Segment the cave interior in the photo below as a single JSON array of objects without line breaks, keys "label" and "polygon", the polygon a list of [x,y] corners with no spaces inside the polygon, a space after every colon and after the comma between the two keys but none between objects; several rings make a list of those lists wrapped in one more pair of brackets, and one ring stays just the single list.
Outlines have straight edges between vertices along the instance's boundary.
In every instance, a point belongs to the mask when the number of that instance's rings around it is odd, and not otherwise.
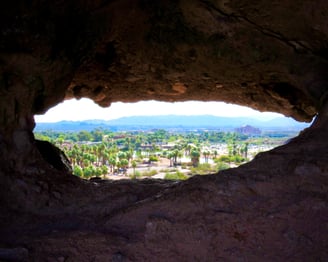
[{"label": "cave interior", "polygon": [[[0,2],[0,175],[0,261],[328,261],[328,102],[328,22],[328,2],[324,0],[313,1],[225,0],[139,0],[29,1]],[[108,107],[113,102],[133,102],[152,99],[171,102],[192,100],[203,101],[222,101],[248,106],[257,110],[277,112],[301,121],[314,122],[289,143],[259,155],[250,163],[209,176],[197,176],[182,182],[156,180],[116,181],[104,180],[86,181],[72,175],[68,167],[55,168],[49,159],[60,159],[60,151],[52,145],[50,157],[45,155],[41,144],[34,139],[34,114],[41,114],[66,99],[88,97],[101,106]]]}]

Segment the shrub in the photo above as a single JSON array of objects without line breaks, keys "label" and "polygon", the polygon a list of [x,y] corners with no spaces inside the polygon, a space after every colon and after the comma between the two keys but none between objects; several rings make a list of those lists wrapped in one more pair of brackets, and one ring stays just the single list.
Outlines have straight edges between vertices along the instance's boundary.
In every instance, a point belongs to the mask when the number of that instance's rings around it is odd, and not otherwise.
[{"label": "shrub", "polygon": [[157,170],[153,170],[155,169],[147,171],[146,171],[142,173],[142,176],[150,177],[156,175],[158,173]]},{"label": "shrub", "polygon": [[152,162],[157,162],[158,160],[158,158],[156,156],[152,155],[149,157],[149,161]]},{"label": "shrub", "polygon": [[231,161],[236,163],[240,163],[245,161],[245,158],[242,157],[238,155],[234,155],[236,156],[231,157]]},{"label": "shrub", "polygon": [[172,169],[168,168],[164,168],[166,169],[161,169],[160,172],[164,173],[175,172],[179,169],[175,168],[170,168]]},{"label": "shrub", "polygon": [[217,163],[216,167],[217,171],[226,170],[224,169],[229,169],[230,167],[227,163],[221,162],[220,161],[218,162]]},{"label": "shrub", "polygon": [[136,179],[140,177],[141,177],[141,175],[140,171],[135,171],[135,173],[130,175],[131,180],[132,179]]},{"label": "shrub", "polygon": [[174,173],[166,173],[164,179],[169,180],[184,180],[188,179],[188,176],[178,171]]},{"label": "shrub", "polygon": [[182,168],[186,169],[194,165],[193,164],[192,162],[184,162],[186,163],[182,163],[181,166]]},{"label": "shrub", "polygon": [[202,175],[211,173],[216,172],[216,168],[212,167],[209,163],[202,163],[204,164],[199,164],[197,167],[191,168],[191,174],[196,175],[194,174],[198,174]]},{"label": "shrub", "polygon": [[231,162],[231,161],[230,157],[226,155],[223,155],[219,157],[217,161],[222,162],[226,162],[227,163]]}]

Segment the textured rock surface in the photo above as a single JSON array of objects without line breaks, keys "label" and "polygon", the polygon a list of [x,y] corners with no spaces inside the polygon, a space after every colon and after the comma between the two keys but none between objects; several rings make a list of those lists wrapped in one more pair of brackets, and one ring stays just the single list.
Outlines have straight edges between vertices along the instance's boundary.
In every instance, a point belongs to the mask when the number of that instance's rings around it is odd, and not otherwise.
[{"label": "textured rock surface", "polygon": [[48,141],[44,141],[38,140],[36,138],[35,143],[38,150],[41,154],[44,160],[49,163],[52,167],[60,171],[67,172],[65,173],[69,172],[71,173],[73,171],[69,160],[66,156],[64,152],[49,142]]},{"label": "textured rock surface", "polygon": [[30,261],[102,261],[240,261],[325,261],[328,256],[328,240],[327,236],[328,224],[328,155],[325,144],[319,142],[328,139],[327,111],[325,119],[319,119],[312,128],[307,130],[288,144],[258,156],[256,160],[239,168],[225,171],[216,175],[195,177],[185,182],[178,183],[152,180],[111,182],[107,181],[90,182],[56,172],[42,171],[46,167],[39,166],[39,170],[32,175],[2,174],[1,188],[11,188],[2,192],[3,208],[7,213],[1,212],[0,242],[7,248],[16,248],[28,250]]},{"label": "textured rock surface", "polygon": [[[258,1],[242,0],[208,1],[204,0],[156,1],[139,0],[87,1],[2,1],[0,5],[0,209],[0,260],[61,261],[260,261],[324,261],[328,259],[328,201],[327,196],[328,184],[327,33],[328,2],[324,1]],[[106,181],[83,181],[55,168],[38,148],[32,132],[34,125],[33,114],[43,112],[60,101],[74,97],[89,97],[104,107],[115,101],[135,101],[151,99],[170,101],[199,100],[221,100],[250,106],[257,109],[280,112],[300,120],[309,121],[319,112],[317,121],[297,138],[286,145],[259,156],[249,164],[214,175],[197,177],[182,183],[176,183],[152,180],[115,182]]]}]

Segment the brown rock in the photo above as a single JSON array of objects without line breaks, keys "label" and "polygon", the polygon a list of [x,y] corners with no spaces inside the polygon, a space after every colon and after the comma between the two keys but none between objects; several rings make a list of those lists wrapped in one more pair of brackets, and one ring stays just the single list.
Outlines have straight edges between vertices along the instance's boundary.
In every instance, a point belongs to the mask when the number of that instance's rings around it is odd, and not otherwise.
[{"label": "brown rock", "polygon": [[[6,253],[7,247],[25,246],[31,261],[44,261],[48,258],[68,258],[73,261],[215,261],[219,260],[276,261],[325,261],[328,257],[328,202],[328,170],[327,39],[328,29],[326,16],[328,9],[328,1],[255,1],[251,0],[209,1],[149,1],[145,0],[87,1],[2,1],[0,5],[0,205],[0,245]],[[147,181],[91,182],[83,181],[53,167],[36,146],[33,134],[34,123],[33,114],[44,112],[61,101],[72,98],[89,97],[102,106],[107,106],[116,101],[134,101],[154,99],[164,101],[223,101],[249,106],[258,110],[279,112],[303,121],[311,121],[316,114],[317,118],[312,126],[286,145],[260,155],[251,163],[215,175],[196,177],[181,183],[151,180]]]}]

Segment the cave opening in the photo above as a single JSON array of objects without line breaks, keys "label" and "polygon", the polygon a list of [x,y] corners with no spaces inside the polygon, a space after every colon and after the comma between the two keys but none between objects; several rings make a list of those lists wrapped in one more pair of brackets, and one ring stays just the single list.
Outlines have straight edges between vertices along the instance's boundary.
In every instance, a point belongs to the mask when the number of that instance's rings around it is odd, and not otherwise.
[{"label": "cave opening", "polygon": [[[232,1],[180,0],[176,1],[119,0],[115,1],[2,1],[0,11],[0,225],[0,261],[264,261],[328,261],[328,197],[328,128],[327,25],[328,1],[268,1]],[[64,99],[88,97],[103,107],[117,101],[132,102],[155,99],[163,101],[212,100],[248,105],[259,110],[277,112],[301,121],[311,121],[314,115],[318,115],[311,126],[283,145],[257,155],[255,159],[236,168],[221,170],[220,175],[194,176],[183,182],[157,179],[109,180],[84,180],[72,175],[67,166],[58,164],[64,162],[58,148],[46,143],[35,141],[33,131],[35,114],[42,113]]]},{"label": "cave opening", "polygon": [[204,175],[215,174],[223,170],[240,166],[254,159],[258,153],[264,152],[286,143],[310,125],[306,123],[301,123],[277,113],[267,112],[262,113],[248,107],[220,102],[208,102],[190,101],[173,103],[156,101],[143,101],[136,103],[114,103],[108,108],[102,108],[89,99],[72,100],[64,102],[48,110],[45,115],[35,115],[36,123],[34,134],[38,149],[45,160],[60,171],[67,171],[81,178],[88,179],[108,179],[112,180],[129,179],[142,179],[147,178],[173,180],[186,180],[195,175]]}]

